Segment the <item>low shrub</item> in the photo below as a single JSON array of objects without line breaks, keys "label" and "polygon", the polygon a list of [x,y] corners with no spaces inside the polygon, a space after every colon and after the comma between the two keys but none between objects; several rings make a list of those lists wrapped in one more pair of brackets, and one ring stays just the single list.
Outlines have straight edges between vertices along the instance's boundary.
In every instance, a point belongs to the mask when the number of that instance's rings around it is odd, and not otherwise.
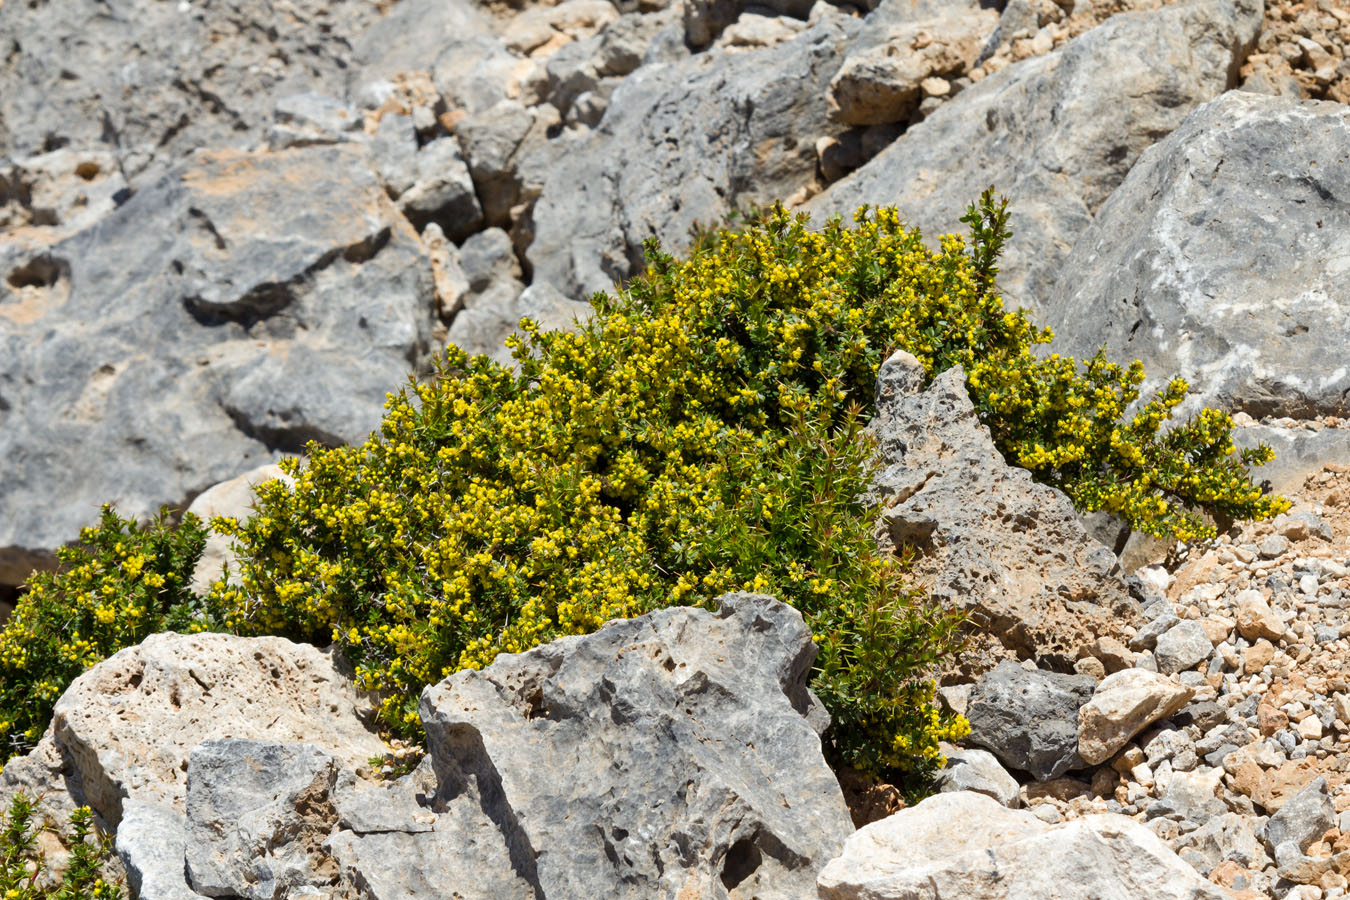
[{"label": "low shrub", "polygon": [[54,703],[80,673],[124,647],[134,646],[153,633],[201,627],[200,603],[189,588],[192,571],[204,545],[206,528],[197,517],[189,515],[172,528],[165,512],[146,526],[118,516],[111,507],[104,507],[98,527],[83,529],[82,543],[58,550],[59,571],[33,573],[16,609],[0,631],[0,749],[0,763],[36,743],[49,722]]},{"label": "low shrub", "polygon": [[[110,839],[94,827],[92,812],[85,806],[72,812],[67,829],[61,829],[49,822],[39,822],[37,804],[21,792],[14,796],[7,811],[0,818],[0,896],[7,900],[120,900],[123,894],[120,884],[105,879],[104,866],[112,851]],[[46,830],[57,836],[68,854],[57,872],[39,845],[38,834]]]},{"label": "low shrub", "polygon": [[873,512],[858,502],[869,480],[872,446],[864,436],[879,364],[897,348],[916,355],[930,374],[963,365],[973,401],[1005,456],[1067,492],[1082,509],[1108,509],[1148,533],[1193,537],[1213,533],[1206,518],[1262,518],[1286,505],[1253,485],[1247,467],[1270,457],[1268,448],[1235,455],[1228,416],[1208,410],[1186,423],[1169,422],[1186,386],[1178,380],[1123,421],[1138,395],[1142,369],[1035,354],[1050,335],[1004,307],[995,290],[997,253],[1007,236],[1005,207],[987,193],[967,217],[971,239],[947,236],[932,250],[889,209],[859,211],[853,228],[835,220],[816,233],[780,209],[754,216],[741,229],[704,234],[684,261],[648,246],[649,271],[623,291],[594,297],[595,316],[576,333],[543,332],[526,321],[512,368],[450,350],[430,378],[391,396],[381,430],[360,447],[312,448],[308,461],[288,463],[295,482],[260,485],[255,518],[212,523],[239,545],[238,578],[219,581],[200,607],[186,587],[204,536],[199,521],[140,528],[109,511],[54,575],[39,575],[0,638],[0,733],[20,748],[38,737],[61,690],[87,666],[157,630],[215,628],[344,646],[362,686],[382,696],[381,719],[393,734],[418,737],[416,700],[421,688],[457,670],[487,665],[494,657],[670,604],[709,604],[725,590],[772,592],[803,612],[820,648],[812,685],[835,719],[826,743],[836,763],[923,775],[939,761],[937,742],[964,734],[965,721],[936,711],[926,670],[956,643],[956,622],[902,584],[902,560],[878,558],[872,542]]}]

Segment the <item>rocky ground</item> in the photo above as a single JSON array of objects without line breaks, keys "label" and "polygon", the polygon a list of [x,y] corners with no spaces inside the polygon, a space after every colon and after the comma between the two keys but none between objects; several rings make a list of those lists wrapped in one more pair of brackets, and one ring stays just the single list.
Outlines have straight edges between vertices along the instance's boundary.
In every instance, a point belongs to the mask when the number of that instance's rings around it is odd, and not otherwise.
[{"label": "rocky ground", "polygon": [[1102,638],[1075,664],[1076,675],[1057,675],[1008,663],[974,683],[943,688],[943,698],[972,717],[972,745],[989,748],[1009,767],[1044,779],[1011,780],[989,754],[957,749],[949,789],[976,787],[1012,806],[1027,806],[1042,822],[1055,823],[1099,813],[1121,813],[1145,825],[1199,872],[1243,897],[1345,897],[1350,866],[1350,676],[1344,663],[1350,654],[1350,467],[1334,466],[1308,479],[1288,515],[1236,529],[1207,544],[1180,548],[1173,572],[1158,564],[1139,570],[1146,622],[1123,641]]},{"label": "rocky ground", "polygon": [[[884,786],[848,783],[854,822],[819,751],[820,715],[800,681],[808,643],[791,611],[764,598],[731,598],[722,618],[670,611],[440,685],[422,705],[432,747],[412,774],[378,783],[374,757],[394,776],[412,758],[374,737],[337,660],[284,641],[160,637],[108,661],[73,685],[39,750],[3,770],[0,791],[41,790],[55,810],[88,801],[117,832],[118,854],[141,897],[655,897],[954,897],[1083,898],[1339,898],[1350,884],[1350,376],[1343,365],[1350,264],[1350,12],[1337,0],[883,0],[858,4],[780,0],[569,0],[531,4],[455,0],[0,2],[0,542],[0,619],[26,576],[110,502],[140,517],[164,504],[246,513],[248,481],[307,442],[358,442],[379,420],[383,397],[448,343],[496,355],[522,315],[561,328],[587,313],[586,296],[634,276],[649,235],[679,251],[697,226],[776,200],[818,217],[886,203],[927,233],[947,232],[990,181],[1011,199],[1013,235],[1000,266],[1003,292],[1056,330],[1056,350],[1143,359],[1155,386],[1177,373],[1191,380],[1187,410],[1213,403],[1236,412],[1238,444],[1271,443],[1280,455],[1265,476],[1297,499],[1289,514],[1190,548],[1164,548],[1074,514],[1067,499],[1002,461],[953,371],[922,392],[911,362],[897,357],[883,370],[878,403],[880,546],[917,545],[914,578],[974,624],[969,652],[943,669],[940,701],[969,715],[974,730],[943,775],[943,793],[907,811]],[[636,707],[592,691],[605,677],[633,688]],[[609,668],[597,661],[618,641],[644,649]],[[227,552],[214,544],[200,577]],[[725,643],[752,648],[727,662]]]}]

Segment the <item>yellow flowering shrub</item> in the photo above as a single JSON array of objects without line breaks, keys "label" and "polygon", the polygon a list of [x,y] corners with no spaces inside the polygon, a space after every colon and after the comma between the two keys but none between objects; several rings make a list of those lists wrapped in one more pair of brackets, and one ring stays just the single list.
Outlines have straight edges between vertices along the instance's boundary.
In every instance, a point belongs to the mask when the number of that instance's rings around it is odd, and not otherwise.
[{"label": "yellow flowering shrub", "polygon": [[[0,896],[6,900],[119,900],[123,895],[121,884],[105,878],[104,866],[112,851],[110,838],[94,829],[92,812],[84,806],[71,813],[69,826],[63,829],[48,821],[39,821],[37,804],[21,792],[13,798],[7,811],[0,815]],[[68,851],[62,871],[54,873],[38,840],[38,833],[44,831],[52,833]]]},{"label": "yellow flowering shrub", "polygon": [[240,570],[197,603],[186,587],[203,539],[201,523],[140,528],[108,511],[56,574],[37,575],[0,637],[0,735],[14,752],[39,737],[56,697],[82,669],[157,630],[216,628],[343,646],[361,686],[381,698],[380,719],[394,735],[418,736],[417,698],[423,686],[513,652],[670,604],[710,605],[723,591],[746,589],[774,594],[803,612],[820,649],[811,684],[834,718],[826,744],[837,763],[922,774],[939,763],[938,740],[962,737],[967,723],[937,711],[927,670],[956,640],[955,622],[902,584],[902,561],[877,557],[872,540],[874,512],[858,503],[870,476],[872,446],[864,436],[879,366],[897,348],[916,355],[931,375],[962,364],[972,399],[1005,456],[1067,492],[1082,509],[1109,509],[1149,533],[1196,537],[1213,532],[1206,518],[1257,518],[1285,507],[1253,484],[1247,467],[1270,457],[1268,448],[1235,454],[1227,415],[1209,410],[1182,424],[1169,421],[1187,386],[1176,380],[1125,420],[1142,382],[1142,368],[1035,354],[1050,334],[1004,306],[995,289],[997,253],[1007,236],[1005,208],[987,193],[966,217],[971,239],[945,235],[932,250],[889,209],[860,210],[852,227],[833,220],[817,233],[779,208],[753,217],[741,229],[705,233],[683,261],[648,246],[649,270],[621,292],[594,296],[595,316],[575,333],[543,332],[528,322],[513,346],[517,369],[450,350],[428,378],[390,397],[381,430],[360,447],[312,448],[306,462],[289,462],[293,485],[273,481],[257,489],[255,518],[211,523],[236,540]]},{"label": "yellow flowering shrub", "polygon": [[81,535],[83,543],[58,550],[60,571],[34,573],[13,614],[0,630],[0,763],[35,744],[46,727],[56,700],[80,673],[124,647],[137,645],[149,635],[167,630],[186,630],[201,618],[195,596],[189,590],[191,574],[205,542],[205,526],[193,515],[172,529],[164,516],[145,526],[121,518],[109,507],[104,507],[99,527],[86,528]]},{"label": "yellow flowering shrub", "polygon": [[1005,453],[1066,490],[1084,508],[1109,508],[1149,531],[1203,534],[1201,513],[1264,516],[1280,506],[1252,485],[1244,467],[1269,451],[1233,458],[1223,415],[1208,413],[1163,433],[1179,384],[1121,423],[1139,378],[1096,358],[1082,374],[1072,360],[1038,358],[1031,350],[1049,336],[1004,307],[993,286],[1006,212],[988,193],[967,217],[972,241],[949,235],[932,251],[888,209],[860,211],[853,228],[835,220],[816,233],[778,208],[738,230],[704,234],[684,261],[648,246],[648,272],[622,291],[594,296],[595,316],[576,333],[542,332],[528,322],[513,348],[518,371],[451,350],[432,377],[391,397],[382,430],[361,447],[313,448],[307,464],[290,463],[293,487],[276,481],[260,488],[255,519],[213,523],[238,541],[242,567],[237,587],[221,581],[209,601],[229,629],[341,644],[355,662],[360,685],[382,696],[381,718],[395,733],[417,734],[416,697],[425,684],[555,638],[668,604],[705,604],[733,588],[770,592],[803,611],[820,647],[813,686],[835,719],[826,741],[835,759],[865,768],[925,771],[938,761],[937,741],[962,736],[966,724],[936,711],[925,669],[952,644],[952,621],[903,588],[897,561],[877,559],[871,541],[872,512],[860,506],[872,448],[861,437],[881,362],[898,347],[917,355],[931,375],[957,363],[966,368],[974,401]]}]

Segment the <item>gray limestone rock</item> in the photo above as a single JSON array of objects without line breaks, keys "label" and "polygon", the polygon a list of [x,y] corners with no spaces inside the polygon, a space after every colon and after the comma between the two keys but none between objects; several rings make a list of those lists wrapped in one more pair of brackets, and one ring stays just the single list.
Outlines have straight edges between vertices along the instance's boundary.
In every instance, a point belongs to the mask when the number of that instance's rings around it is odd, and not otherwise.
[{"label": "gray limestone rock", "polygon": [[959,217],[989,184],[1011,199],[1011,239],[1000,262],[1000,285],[1012,305],[1033,306],[1049,297],[1075,240],[1089,227],[1096,212],[1147,147],[1178,126],[1191,108],[1234,85],[1238,67],[1262,25],[1262,4],[1256,0],[1188,0],[1152,12],[1117,15],[1050,54],[1014,64],[972,86],[911,129],[878,156],[804,207],[819,221],[834,213],[849,217],[860,204],[897,205],[903,220],[933,235],[960,229]]},{"label": "gray limestone rock", "polygon": [[1222,862],[1231,861],[1245,868],[1259,871],[1270,863],[1259,836],[1265,824],[1265,818],[1244,816],[1229,811],[1204,820],[1198,829],[1180,837],[1175,844],[1177,851],[1189,850],[1184,857],[1204,875]]},{"label": "gray limestone rock", "polygon": [[391,198],[396,198],[412,187],[417,180],[417,132],[411,116],[390,112],[382,116],[369,146],[373,163]]},{"label": "gray limestone rock", "polygon": [[280,5],[262,0],[203,0],[190,5],[152,0],[129,0],[112,5],[90,0],[56,3],[0,5],[0,116],[0,156],[22,157],[65,146],[81,151],[97,148],[117,153],[122,171],[135,189],[145,188],[190,151],[203,147],[244,149],[258,145],[271,121],[276,98],[311,90],[343,91],[352,55],[349,41],[377,19],[374,5],[303,0]]},{"label": "gray limestone rock", "polygon": [[353,38],[351,56],[357,64],[349,79],[353,93],[359,93],[362,85],[395,77],[404,73],[429,71],[450,45],[492,33],[495,23],[484,9],[470,0],[399,0],[386,6],[381,17]]},{"label": "gray limestone rock", "polygon": [[1287,842],[1294,844],[1300,853],[1305,853],[1310,845],[1321,838],[1326,831],[1336,824],[1336,815],[1326,778],[1319,776],[1287,801],[1268,821],[1264,835],[1267,846],[1272,850]]},{"label": "gray limestone rock", "polygon": [[492,816],[496,799],[494,782],[465,776],[458,768],[435,765],[432,759],[424,759],[417,769],[390,785],[362,785],[346,771],[340,772],[333,796],[340,823],[326,844],[338,874],[338,886],[371,900],[401,900],[412,897],[434,900],[538,900],[537,886],[528,876],[530,862],[516,846],[510,846],[502,829],[508,822]]},{"label": "gray limestone rock", "polygon": [[274,107],[274,123],[268,133],[268,146],[274,150],[317,144],[337,143],[346,140],[364,141],[361,116],[343,102],[329,95],[315,91],[311,91],[281,97]]},{"label": "gray limestone rock", "polygon": [[1260,416],[1350,415],[1350,370],[1337,362],[1348,336],[1342,309],[1350,300],[1345,274],[1350,271],[1350,176],[1343,153],[1350,140],[1350,113],[1345,106],[1232,92],[1195,110],[1179,129],[1145,153],[1075,246],[1046,312],[1061,350],[1082,355],[1105,343],[1109,353],[1142,359],[1155,389],[1175,374],[1187,378],[1193,391],[1183,410],[1211,404]]},{"label": "gray limestone rock", "polygon": [[515,101],[505,100],[488,109],[466,117],[456,124],[454,131],[462,147],[488,226],[503,227],[510,224],[510,210],[518,203],[521,186],[515,163],[517,153],[534,127],[535,115],[523,105]]},{"label": "gray limestone rock", "polygon": [[987,748],[1009,767],[1029,773],[1039,781],[1046,781],[1087,766],[1078,753],[1079,709],[1091,698],[1097,682],[1089,676],[1062,674],[1027,668],[1006,659],[992,671],[981,677],[971,695],[967,715],[971,728],[968,742]]},{"label": "gray limestone rock", "polygon": [[326,887],[336,880],[336,867],[322,847],[338,818],[331,797],[339,765],[331,755],[312,744],[285,744],[243,739],[207,740],[192,750],[188,761],[186,795],[187,842],[186,859],[189,883],[196,892],[213,897],[242,897],[251,900],[279,900],[304,887]]},{"label": "gray limestone rock", "polygon": [[718,48],[674,63],[642,66],[626,78],[611,97],[603,119],[595,129],[555,140],[541,193],[533,209],[527,259],[535,274],[574,300],[611,288],[641,269],[641,242],[654,234],[671,251],[686,248],[691,224],[716,224],[731,208],[786,199],[815,182],[817,165],[815,140],[843,129],[827,119],[825,88],[838,65],[839,55],[859,26],[853,19],[831,17],[792,40],[767,49],[734,52]]},{"label": "gray limestone rock", "polygon": [[[472,354],[485,354],[503,363],[511,363],[512,357],[504,342],[509,335],[517,333],[520,319],[529,317],[546,329],[574,329],[577,322],[588,320],[594,308],[587,302],[569,300],[547,283],[537,281],[522,290],[518,297],[498,297],[495,302],[489,302],[487,294],[473,298],[473,306],[462,311],[455,317],[449,332],[449,342]],[[498,282],[498,286],[512,282]]]},{"label": "gray limestone rock", "polygon": [[422,717],[442,785],[455,776],[477,789],[484,810],[498,825],[522,873],[541,896],[639,898],[689,896],[713,898],[799,898],[813,891],[817,871],[836,854],[852,829],[838,784],[822,758],[818,735],[807,718],[816,702],[804,685],[815,650],[799,613],[769,597],[733,594],[722,597],[718,613],[676,607],[608,625],[591,635],[563,639],[523,654],[499,656],[489,669],[460,672],[422,694]]},{"label": "gray limestone rock", "polygon": [[131,892],[141,900],[197,900],[201,895],[192,890],[187,881],[184,862],[188,839],[183,812],[170,806],[158,803],[131,800],[124,804],[123,815],[115,836],[115,849],[126,871]]},{"label": "gray limestone rock", "polygon": [[1035,657],[1049,668],[1070,670],[1082,649],[1102,637],[1125,638],[1124,627],[1138,623],[1139,609],[1118,571],[1115,554],[1088,535],[1066,495],[1032,481],[1029,472],[1007,464],[976,416],[958,367],[938,375],[927,390],[909,394],[923,384],[922,368],[907,354],[895,354],[879,371],[877,416],[871,427],[879,440],[880,464],[868,498],[883,504],[882,546],[909,546],[916,551],[911,574],[938,602],[967,614],[975,635],[960,662],[974,673],[992,668],[999,659]]},{"label": "gray limestone rock", "polygon": [[1174,771],[1162,796],[1147,809],[1146,818],[1152,819],[1164,816],[1179,820],[1202,822],[1230,811],[1222,796],[1223,790],[1222,785],[1223,769],[1207,768],[1194,771]]},{"label": "gray limestone rock", "polygon": [[1179,622],[1158,636],[1154,653],[1161,674],[1169,675],[1192,668],[1210,656],[1213,646],[1200,623],[1193,620],[1185,620]]},{"label": "gray limestone rock", "polygon": [[164,503],[183,506],[200,491],[313,440],[328,444],[362,440],[380,419],[384,397],[427,352],[435,316],[430,264],[411,229],[390,203],[360,148],[344,143],[253,156],[230,152],[203,154],[141,192],[95,225],[39,251],[0,235],[0,451],[10,471],[0,486],[0,583],[18,584],[33,566],[96,519],[101,503],[114,502],[123,515],[146,518]]},{"label": "gray limestone rock", "polygon": [[416,182],[398,198],[399,207],[417,229],[421,229],[434,221],[452,241],[461,241],[483,226],[483,213],[475,192],[474,184],[457,139],[452,136],[436,138],[420,148],[416,156]]}]

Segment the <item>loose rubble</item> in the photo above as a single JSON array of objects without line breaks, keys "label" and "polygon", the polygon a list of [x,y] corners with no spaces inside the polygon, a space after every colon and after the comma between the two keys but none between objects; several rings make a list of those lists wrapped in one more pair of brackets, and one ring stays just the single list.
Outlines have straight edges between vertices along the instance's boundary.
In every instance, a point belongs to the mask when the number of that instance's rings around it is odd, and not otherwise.
[{"label": "loose rubble", "polygon": [[[1334,900],[1350,893],[1350,674],[1345,665],[1350,648],[1350,468],[1336,466],[1308,478],[1295,496],[1293,509],[1270,522],[1244,524],[1210,542],[1174,550],[1182,562],[1171,573],[1157,564],[1140,572],[1147,620],[1123,646],[1084,645],[1083,656],[1110,670],[1079,708],[1076,751],[1082,762],[1043,782],[1027,779],[1010,806],[1022,805],[1045,822],[1071,821],[1111,813],[1126,816],[1150,830],[1201,875],[1243,898],[1286,897]],[[1187,645],[1209,644],[1203,657],[1170,673],[1160,670],[1156,648],[1181,631]],[[1023,727],[1058,734],[1060,718],[1042,703]],[[971,699],[972,722],[990,717],[974,700],[992,696],[977,681]],[[951,778],[971,781],[961,751],[956,751]],[[1011,700],[1002,700],[994,715],[1019,716]],[[991,731],[978,725],[968,742],[986,742]],[[1025,670],[1018,678],[1046,680],[1052,674]]]}]

